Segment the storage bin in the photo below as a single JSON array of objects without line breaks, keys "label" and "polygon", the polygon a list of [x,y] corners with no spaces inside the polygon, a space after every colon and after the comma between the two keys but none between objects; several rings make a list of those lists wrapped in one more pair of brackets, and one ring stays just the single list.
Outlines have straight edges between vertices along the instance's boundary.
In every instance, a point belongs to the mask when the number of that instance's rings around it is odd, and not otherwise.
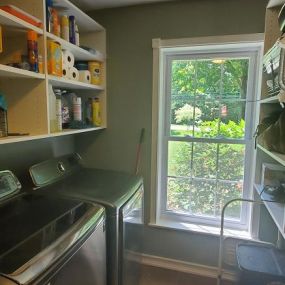
[{"label": "storage bin", "polygon": [[252,244],[239,244],[236,249],[237,253],[237,258],[239,269],[239,285],[285,285],[285,255],[283,251],[278,250],[272,246]]}]

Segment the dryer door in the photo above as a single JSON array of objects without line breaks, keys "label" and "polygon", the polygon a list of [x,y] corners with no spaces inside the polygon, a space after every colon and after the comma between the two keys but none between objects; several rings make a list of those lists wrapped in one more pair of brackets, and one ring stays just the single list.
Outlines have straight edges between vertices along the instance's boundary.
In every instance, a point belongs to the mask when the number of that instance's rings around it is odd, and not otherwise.
[{"label": "dryer door", "polygon": [[121,273],[120,279],[121,281],[120,285],[130,285],[139,284],[140,274],[140,262],[141,254],[143,251],[143,234],[144,230],[143,225],[143,184],[136,193],[125,205],[121,211],[120,221],[123,221],[120,227],[121,231],[120,235],[121,263],[120,273]]}]

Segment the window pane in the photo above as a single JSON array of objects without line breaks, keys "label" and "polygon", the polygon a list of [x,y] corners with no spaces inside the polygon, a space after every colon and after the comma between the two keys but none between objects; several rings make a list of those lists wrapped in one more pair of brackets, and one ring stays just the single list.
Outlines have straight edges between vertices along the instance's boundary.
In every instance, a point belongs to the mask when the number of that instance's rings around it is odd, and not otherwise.
[{"label": "window pane", "polygon": [[194,137],[203,138],[201,137],[210,138],[214,138],[218,137],[219,133],[220,117],[220,108],[219,101],[217,100],[206,100],[202,101],[197,101],[196,104],[196,108],[201,111],[201,115],[199,118],[196,122],[194,134]]},{"label": "window pane", "polygon": [[168,176],[184,176],[182,177],[190,176],[191,168],[192,143],[184,142],[177,142],[173,141],[168,143]]},{"label": "window pane", "polygon": [[197,94],[199,94],[205,96],[207,95],[214,96],[217,94],[220,94],[221,88],[221,79],[222,73],[221,64],[218,64],[214,63],[212,59],[198,59],[200,60],[196,60],[197,86]]},{"label": "window pane", "polygon": [[[218,185],[217,196],[216,215],[220,217],[222,209],[226,202],[227,202],[233,199],[240,198],[242,197],[243,187],[243,183],[241,182],[219,182]],[[225,215],[226,218],[231,219],[240,220],[241,210],[241,203],[237,202],[229,205],[226,210]]]},{"label": "window pane", "polygon": [[192,136],[193,134],[194,110],[191,103],[192,99],[195,97],[196,83],[196,60],[174,60],[172,62],[171,85],[171,115],[170,113],[171,121],[171,135],[176,136],[183,136],[188,135]]},{"label": "window pane", "polygon": [[[206,58],[195,58],[171,60],[171,67],[170,82],[167,82],[167,90],[170,90],[170,110],[166,109],[170,122],[170,128],[167,132],[166,137],[170,134],[170,139],[168,143],[168,150],[167,173],[162,174],[166,176],[167,192],[163,207],[170,211],[197,218],[207,221],[219,220],[222,208],[227,201],[243,196],[245,150],[247,142],[239,141],[245,138],[246,127],[247,91],[248,79],[249,58],[225,58],[226,53],[220,59],[217,54],[212,57],[208,54]],[[238,203],[228,207],[225,218],[232,220],[240,220],[243,207]],[[174,137],[187,137],[187,142],[177,141]],[[220,139],[218,143],[211,139]],[[236,142],[231,145],[227,142]]]},{"label": "window pane", "polygon": [[216,188],[216,182],[210,181],[204,181],[194,180],[191,189],[191,212],[193,215],[206,216],[214,216],[215,212]]},{"label": "window pane", "polygon": [[190,180],[188,179],[174,178],[168,178],[167,189],[167,209],[170,210],[177,212],[185,212],[189,213],[190,209]]},{"label": "window pane", "polygon": [[220,106],[220,115],[221,120],[219,128],[219,136],[223,138],[236,139],[240,139],[244,138],[245,134],[245,106],[246,106],[245,102],[232,101],[228,101],[222,100]]},{"label": "window pane", "polygon": [[194,143],[193,160],[193,171],[194,177],[206,178],[210,178],[215,179],[217,174],[217,144],[211,143]]},{"label": "window pane", "polygon": [[244,163],[245,147],[244,145],[236,144],[220,144],[219,149],[219,168],[218,177],[219,179],[230,180],[234,180],[236,181],[243,180],[244,174]]},{"label": "window pane", "polygon": [[249,59],[229,59],[224,61],[223,67],[224,71],[223,72],[223,84],[224,94],[227,96],[237,96],[240,98],[245,99],[246,97],[247,87],[248,73]]},{"label": "window pane", "polygon": [[215,138],[217,137],[232,138],[238,139],[244,137],[245,125],[245,112],[246,104],[241,100],[246,98],[248,74],[248,59],[211,59],[187,60],[172,60],[171,101],[171,125],[170,132],[171,136],[187,136]]},{"label": "window pane", "polygon": [[191,96],[185,95],[174,95],[172,96],[171,107],[171,128],[170,132],[171,136],[183,136],[181,137],[188,136],[193,136],[193,129],[197,115],[197,112],[195,108],[195,105],[190,97]]}]

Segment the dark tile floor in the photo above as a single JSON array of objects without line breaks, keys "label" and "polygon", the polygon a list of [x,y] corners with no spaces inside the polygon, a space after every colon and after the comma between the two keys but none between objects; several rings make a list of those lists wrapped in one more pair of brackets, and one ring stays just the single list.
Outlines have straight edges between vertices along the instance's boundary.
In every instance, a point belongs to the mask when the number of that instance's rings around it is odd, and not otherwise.
[{"label": "dark tile floor", "polygon": [[[139,285],[216,285],[216,279],[207,278],[193,275],[181,272],[174,271],[155,267],[147,266],[143,266],[141,280]],[[223,282],[223,285],[234,285],[234,283],[227,282]]]}]

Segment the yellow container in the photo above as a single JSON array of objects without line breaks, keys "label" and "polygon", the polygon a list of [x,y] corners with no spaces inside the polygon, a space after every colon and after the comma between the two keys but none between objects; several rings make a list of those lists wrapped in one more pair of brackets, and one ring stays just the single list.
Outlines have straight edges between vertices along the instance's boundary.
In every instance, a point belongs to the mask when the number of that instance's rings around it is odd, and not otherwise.
[{"label": "yellow container", "polygon": [[50,40],[48,40],[48,72],[49,74],[61,77],[62,75],[62,52],[61,45],[58,43],[54,41]]},{"label": "yellow container", "polygon": [[91,83],[95,85],[101,85],[102,83],[102,63],[95,61],[93,61],[88,63],[88,67],[91,74]]},{"label": "yellow container", "polygon": [[102,122],[101,113],[101,109],[100,102],[98,98],[95,98],[92,103],[92,121],[93,125],[98,127],[101,126]]}]

